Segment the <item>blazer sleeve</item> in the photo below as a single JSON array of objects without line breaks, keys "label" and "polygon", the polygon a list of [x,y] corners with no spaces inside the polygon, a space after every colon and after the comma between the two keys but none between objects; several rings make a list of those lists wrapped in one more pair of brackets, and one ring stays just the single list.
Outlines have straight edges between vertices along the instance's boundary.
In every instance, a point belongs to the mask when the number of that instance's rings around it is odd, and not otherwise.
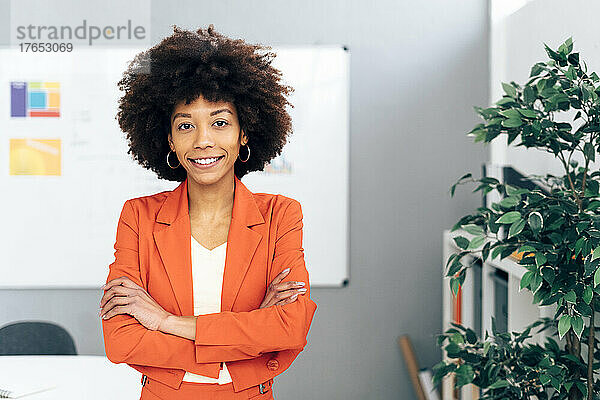
[{"label": "blazer sleeve", "polygon": [[[200,364],[196,362],[194,342],[189,339],[156,331],[149,330],[138,322],[134,317],[126,314],[118,314],[107,320],[102,320],[102,325],[106,355],[109,360],[115,363],[123,363],[168,368],[182,369],[194,373],[209,376],[217,377],[220,366],[220,362],[206,363]],[[141,287],[145,287],[141,278],[139,255],[138,220],[130,200],[126,200],[118,221],[115,246],[115,260],[109,267],[108,281],[122,276],[126,276]]]},{"label": "blazer sleeve", "polygon": [[[289,266],[290,270],[284,281],[303,281],[307,290],[304,294],[299,295],[295,301],[284,305],[277,305],[245,312],[235,312],[227,311],[197,316],[196,322],[195,351],[196,361],[200,363],[257,357],[264,353],[290,349],[302,350],[307,343],[307,336],[317,305],[310,297],[309,277],[305,264],[302,243],[303,216],[300,203],[291,197],[277,228],[275,248],[269,279],[269,283],[281,272]],[[229,332],[224,336],[222,332]]]}]

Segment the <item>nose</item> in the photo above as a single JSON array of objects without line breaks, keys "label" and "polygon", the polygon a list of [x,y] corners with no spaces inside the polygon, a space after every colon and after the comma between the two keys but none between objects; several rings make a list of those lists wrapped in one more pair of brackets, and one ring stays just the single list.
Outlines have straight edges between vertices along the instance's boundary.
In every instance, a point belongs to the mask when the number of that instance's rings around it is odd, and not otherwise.
[{"label": "nose", "polygon": [[196,134],[194,140],[194,148],[204,148],[210,146],[214,146],[214,140],[210,128],[205,126],[201,126],[196,130]]}]

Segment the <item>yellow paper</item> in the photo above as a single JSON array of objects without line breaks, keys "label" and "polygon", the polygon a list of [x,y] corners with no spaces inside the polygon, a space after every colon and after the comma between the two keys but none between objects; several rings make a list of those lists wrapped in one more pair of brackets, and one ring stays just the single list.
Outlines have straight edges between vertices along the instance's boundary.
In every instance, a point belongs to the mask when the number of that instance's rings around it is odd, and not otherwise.
[{"label": "yellow paper", "polygon": [[10,139],[9,174],[12,175],[61,175],[61,139],[35,139],[27,138],[25,139]]}]

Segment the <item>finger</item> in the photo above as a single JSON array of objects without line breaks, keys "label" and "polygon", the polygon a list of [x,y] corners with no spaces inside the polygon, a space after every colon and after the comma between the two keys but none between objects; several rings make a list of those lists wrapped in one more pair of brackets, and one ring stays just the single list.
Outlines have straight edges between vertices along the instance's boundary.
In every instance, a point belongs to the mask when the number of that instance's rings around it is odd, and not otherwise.
[{"label": "finger", "polygon": [[286,281],[276,285],[276,290],[284,290],[298,288],[305,286],[305,282],[291,281]]},{"label": "finger", "polygon": [[109,281],[104,285],[100,289],[107,290],[116,285],[122,285],[122,282],[129,279],[129,278],[125,276],[120,276],[122,277],[115,278]]},{"label": "finger", "polygon": [[291,268],[287,268],[278,274],[272,282],[268,285],[266,293],[260,308],[267,307],[272,304],[274,304],[274,297],[278,290],[277,286],[285,277],[290,272]]},{"label": "finger", "polygon": [[289,272],[291,268],[287,268],[277,275],[268,287],[267,294],[269,298],[272,293],[278,291],[277,286],[285,277]]},{"label": "finger", "polygon": [[287,304],[292,302],[301,294],[305,293],[306,291],[302,289],[294,289],[283,292],[280,292],[273,296],[273,299],[268,302],[264,301],[259,308],[265,308],[274,305],[282,305]]},{"label": "finger", "polygon": [[265,300],[270,300],[274,297],[281,298],[278,294],[283,293],[287,291],[292,291],[298,288],[302,288],[304,286],[304,282],[289,281],[281,283],[276,285],[272,285],[269,289],[265,297]]},{"label": "finger", "polygon": [[121,302],[122,304],[113,303],[109,306],[104,308],[101,315],[103,317],[112,312],[116,309],[121,311],[125,310],[129,310],[130,305],[129,300],[127,297],[123,297],[124,300]]},{"label": "finger", "polygon": [[295,294],[293,290],[286,290],[286,291],[274,293],[272,303],[274,304],[281,300],[286,299],[294,295]]},{"label": "finger", "polygon": [[291,269],[292,268],[287,268],[277,275],[273,280],[271,284],[277,284],[281,282],[289,273]]},{"label": "finger", "polygon": [[126,278],[124,279],[122,283],[122,286],[134,289],[140,289],[144,290],[143,288],[136,283],[131,280],[132,279]]},{"label": "finger", "polygon": [[120,296],[134,296],[137,292],[136,290],[123,286],[114,286],[109,289],[102,297],[100,303],[100,307],[103,307],[106,303],[108,301],[115,295]]},{"label": "finger", "polygon": [[129,304],[130,300],[128,297],[124,296],[114,296],[101,308],[99,314],[101,318],[104,315],[114,307],[116,306]]},{"label": "finger", "polygon": [[298,295],[299,294],[296,294],[292,296],[282,300],[275,304],[279,305],[283,305],[291,303],[297,299]]},{"label": "finger", "polygon": [[138,296],[141,298],[151,299],[150,295],[146,291],[146,290],[134,282],[128,279],[127,281],[123,282],[123,286],[116,286],[121,293],[127,293],[131,297]]},{"label": "finger", "polygon": [[139,285],[128,278],[125,278],[120,286],[116,286],[113,288],[118,288],[118,290],[123,290],[123,288],[127,288],[127,291],[121,293],[126,293],[130,296],[138,296],[147,300],[152,299],[150,295],[146,291],[144,288]]},{"label": "finger", "polygon": [[305,290],[295,289],[289,289],[291,290],[287,290],[276,293],[274,296],[277,300],[285,299],[302,294],[306,291]]},{"label": "finger", "polygon": [[111,318],[116,315],[123,314],[129,314],[128,310],[128,306],[116,306],[111,309],[111,310],[104,314],[104,315],[103,319],[106,320]]},{"label": "finger", "polygon": [[272,290],[268,289],[266,294],[263,300],[263,303],[261,304],[265,304],[267,306],[273,301],[273,297],[275,293]]},{"label": "finger", "polygon": [[103,307],[113,296],[118,295],[124,295],[127,293],[123,293],[123,289],[129,290],[131,289],[125,288],[122,286],[113,286],[108,290],[104,293],[100,301],[100,307]]},{"label": "finger", "polygon": [[280,293],[283,293],[275,290],[269,290],[266,295],[261,304],[260,308],[264,308],[273,305],[277,304],[281,297],[279,297]]}]

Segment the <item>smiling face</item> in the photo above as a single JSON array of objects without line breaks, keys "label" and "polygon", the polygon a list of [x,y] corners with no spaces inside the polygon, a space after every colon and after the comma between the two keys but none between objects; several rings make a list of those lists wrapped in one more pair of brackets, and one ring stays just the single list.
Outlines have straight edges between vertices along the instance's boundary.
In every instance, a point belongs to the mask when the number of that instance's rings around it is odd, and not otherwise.
[{"label": "smiling face", "polygon": [[[205,185],[214,183],[220,180],[225,176],[230,176],[233,181],[234,165],[239,153],[239,148],[247,143],[248,139],[240,127],[235,106],[229,102],[208,102],[200,95],[195,101],[186,105],[184,100],[175,105],[171,117],[171,129],[169,135],[169,143],[171,150],[176,154],[181,166],[186,169],[188,178]],[[172,155],[168,158],[173,166],[177,164]]]}]

